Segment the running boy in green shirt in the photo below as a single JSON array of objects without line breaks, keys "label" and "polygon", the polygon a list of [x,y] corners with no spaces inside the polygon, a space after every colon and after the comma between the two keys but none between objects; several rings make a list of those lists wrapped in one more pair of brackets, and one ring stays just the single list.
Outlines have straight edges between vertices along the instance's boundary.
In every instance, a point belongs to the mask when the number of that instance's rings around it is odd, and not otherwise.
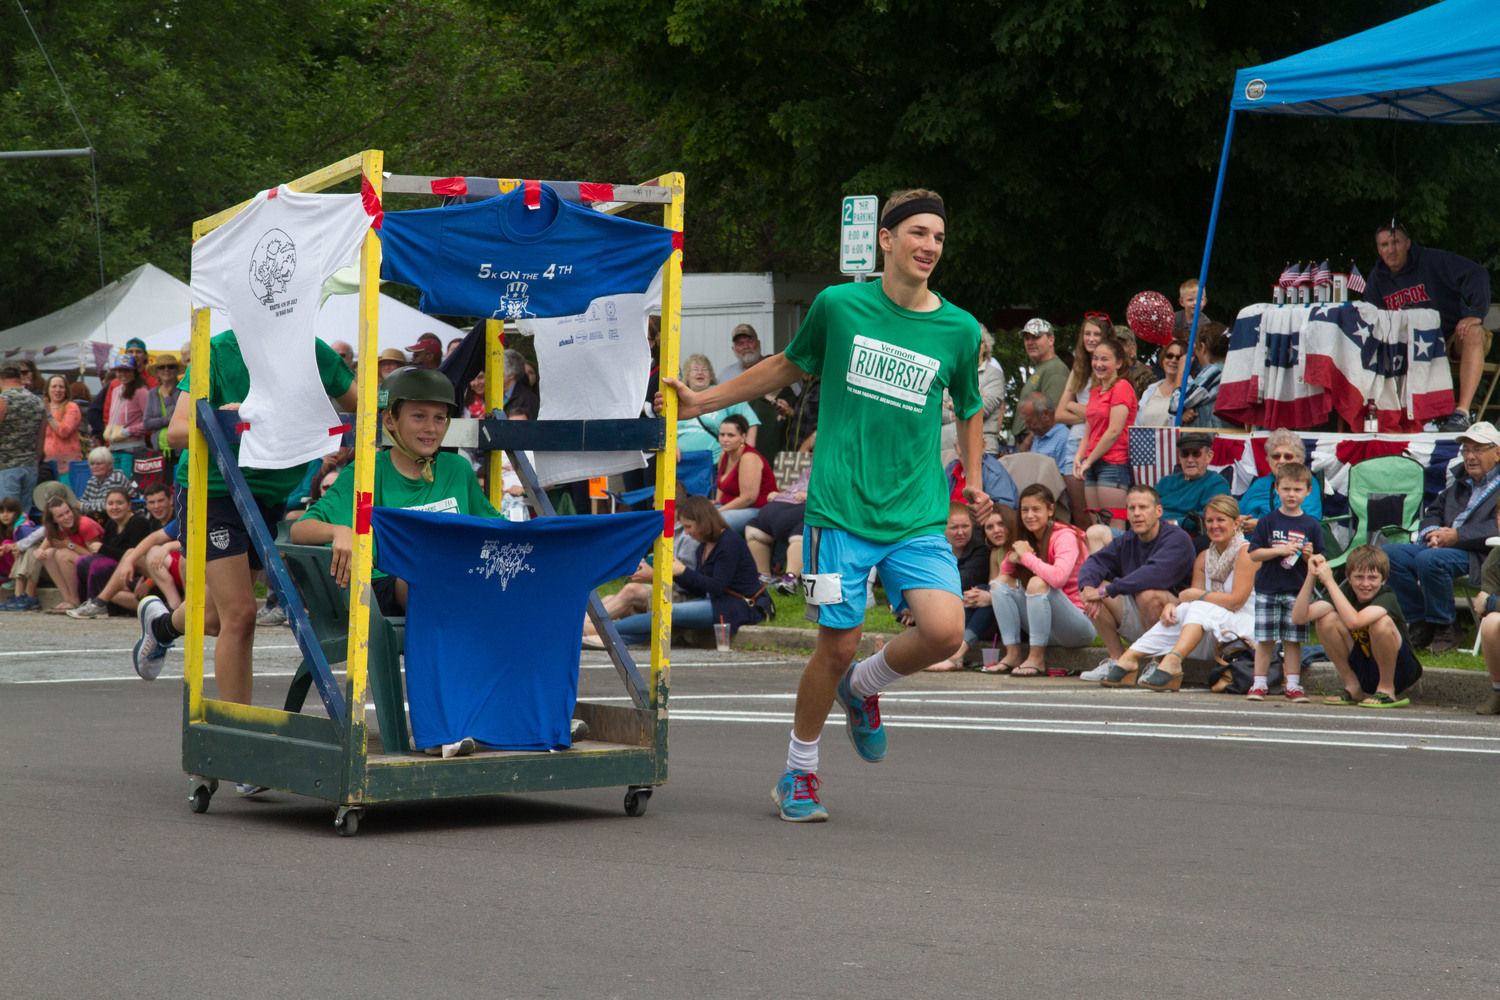
[{"label": "running boy in green shirt", "polygon": [[[879,718],[878,693],[895,681],[954,654],[962,639],[964,617],[957,564],[945,536],[949,492],[940,459],[942,392],[948,389],[958,420],[966,497],[978,522],[990,512],[991,500],[981,489],[982,415],[977,376],[980,340],[978,321],[927,287],[945,241],[946,211],[941,198],[929,189],[895,192],[883,207],[878,240],[886,262],[881,282],[834,285],[818,295],[786,353],[767,358],[729,382],[695,393],[676,379],[662,378],[678,392],[680,420],[777,391],[809,373],[823,377],[819,429],[805,515],[803,588],[810,618],[819,624],[816,650],[801,678],[786,771],[772,791],[781,819],[811,823],[829,818],[817,795],[818,740],[835,698],[846,711],[848,736],[861,758],[873,763],[884,759],[887,739]],[[851,665],[864,623],[867,575],[876,567],[896,610],[910,608],[917,624],[867,659]]]}]

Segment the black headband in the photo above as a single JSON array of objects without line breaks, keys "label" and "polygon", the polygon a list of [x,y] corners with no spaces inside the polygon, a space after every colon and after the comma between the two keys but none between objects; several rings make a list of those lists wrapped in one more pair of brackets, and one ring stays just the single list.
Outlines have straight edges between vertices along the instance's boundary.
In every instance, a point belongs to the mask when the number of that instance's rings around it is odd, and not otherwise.
[{"label": "black headband", "polygon": [[902,222],[916,214],[934,214],[946,221],[946,214],[943,203],[935,198],[922,197],[906,201],[891,208],[881,220],[881,228],[893,231]]}]

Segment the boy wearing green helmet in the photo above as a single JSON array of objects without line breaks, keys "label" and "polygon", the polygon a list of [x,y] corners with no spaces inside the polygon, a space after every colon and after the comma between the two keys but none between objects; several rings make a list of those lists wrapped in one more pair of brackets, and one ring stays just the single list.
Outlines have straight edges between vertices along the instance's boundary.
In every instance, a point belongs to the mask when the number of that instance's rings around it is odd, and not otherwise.
[{"label": "boy wearing green helmet", "polygon": [[[376,454],[373,497],[374,506],[498,517],[499,513],[488,501],[467,458],[439,451],[451,417],[458,413],[452,384],[439,371],[408,365],[389,374],[382,384],[383,430],[391,447]],[[333,545],[331,572],[341,586],[348,586],[353,544],[354,503],[354,466],[345,466],[334,485],[290,527],[290,540],[298,545]],[[372,590],[383,615],[405,615],[406,583],[377,569],[372,571]]]}]

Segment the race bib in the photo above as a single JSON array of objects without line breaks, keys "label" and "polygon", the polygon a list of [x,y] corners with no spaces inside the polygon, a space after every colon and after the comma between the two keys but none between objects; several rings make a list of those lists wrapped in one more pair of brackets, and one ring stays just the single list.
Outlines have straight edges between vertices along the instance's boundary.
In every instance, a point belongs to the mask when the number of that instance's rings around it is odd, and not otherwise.
[{"label": "race bib", "polygon": [[841,574],[834,573],[824,574],[804,574],[801,579],[806,604],[818,606],[839,604],[845,602],[842,593]]}]

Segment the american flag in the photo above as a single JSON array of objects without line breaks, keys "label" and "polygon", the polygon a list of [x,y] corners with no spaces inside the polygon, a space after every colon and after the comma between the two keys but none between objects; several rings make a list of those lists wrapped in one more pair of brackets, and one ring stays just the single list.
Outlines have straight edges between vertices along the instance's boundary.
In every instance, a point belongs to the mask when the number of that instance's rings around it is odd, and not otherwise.
[{"label": "american flag", "polygon": [[1366,289],[1365,281],[1356,264],[1351,261],[1351,269],[1347,283],[1348,291],[1363,295]]},{"label": "american flag", "polygon": [[1326,260],[1314,267],[1310,267],[1311,275],[1310,282],[1314,287],[1332,284],[1332,277],[1328,261]]},{"label": "american flag", "polygon": [[1310,263],[1305,271],[1300,270],[1292,282],[1293,286],[1298,287],[1304,287],[1312,284],[1314,266]]},{"label": "american flag", "polygon": [[1284,288],[1295,287],[1298,283],[1298,279],[1301,274],[1300,264],[1288,264],[1278,279],[1278,285]]},{"label": "american flag", "polygon": [[1129,432],[1129,460],[1133,471],[1135,484],[1153,485],[1161,478],[1171,473],[1176,462],[1175,451],[1179,428],[1130,427]]}]

